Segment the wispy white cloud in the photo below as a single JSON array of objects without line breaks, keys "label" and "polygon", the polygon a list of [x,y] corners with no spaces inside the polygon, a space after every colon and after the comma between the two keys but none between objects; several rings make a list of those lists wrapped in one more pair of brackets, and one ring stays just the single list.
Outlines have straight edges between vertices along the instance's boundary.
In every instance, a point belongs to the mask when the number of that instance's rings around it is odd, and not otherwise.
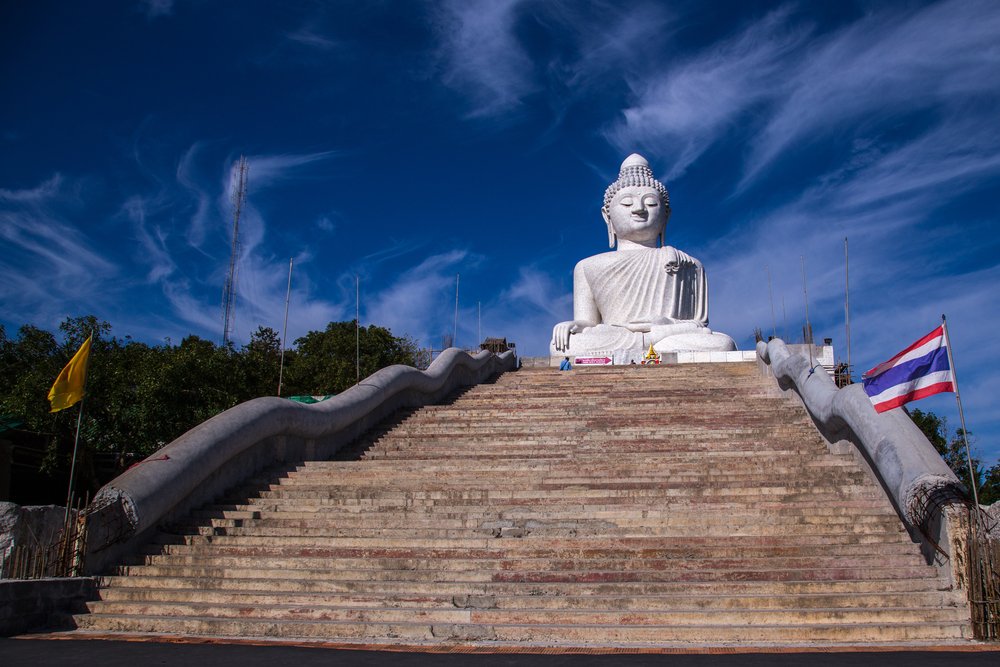
[{"label": "wispy white cloud", "polygon": [[[670,24],[674,18],[670,11],[657,3],[643,2],[623,6],[608,2],[577,3],[560,0],[449,0],[438,9],[435,28],[441,45],[437,54],[444,67],[443,83],[463,93],[471,108],[468,117],[499,119],[515,116],[529,96],[542,92],[558,120],[566,108],[595,94],[606,95],[609,82],[616,85],[623,76],[653,66],[664,42],[671,34]],[[543,59],[532,52],[519,30],[525,24],[548,34],[547,51]]]},{"label": "wispy white cloud", "polygon": [[293,31],[285,34],[288,40],[305,47],[322,51],[329,51],[341,47],[341,43],[324,35],[317,31],[314,26],[309,25],[305,25]]},{"label": "wispy white cloud", "polygon": [[163,16],[168,16],[172,14],[174,8],[175,0],[139,0],[140,7],[149,19],[153,19]]},{"label": "wispy white cloud", "polygon": [[519,267],[516,279],[502,291],[496,300],[489,303],[486,336],[491,331],[501,333],[517,344],[519,353],[523,356],[546,356],[553,326],[572,317],[572,293],[564,290],[559,281],[538,266],[530,265]]},{"label": "wispy white cloud", "polygon": [[465,268],[479,263],[480,259],[466,251],[457,249],[428,257],[415,266],[402,272],[397,279],[382,290],[366,299],[363,311],[363,320],[390,328],[396,335],[408,335],[426,347],[440,347],[443,336],[451,334],[454,326],[454,295],[456,276]]},{"label": "wispy white cloud", "polygon": [[170,254],[167,244],[167,233],[157,226],[147,224],[147,211],[152,204],[141,196],[132,196],[124,203],[123,210],[132,223],[138,241],[143,250],[142,260],[148,263],[150,268],[147,274],[147,282],[157,282],[170,276],[176,270],[176,265]]},{"label": "wispy white cloud", "polygon": [[922,123],[946,122],[950,117],[975,118],[983,133],[991,124],[990,108],[1000,94],[1000,55],[994,46],[1000,30],[1000,15],[989,1],[952,0],[919,7],[880,9],[829,33],[817,34],[814,25],[801,22],[788,6],[745,26],[741,31],[686,58],[670,61],[659,71],[633,65],[627,76],[635,99],[622,110],[622,117],[607,128],[604,135],[619,150],[649,149],[657,160],[671,165],[664,177],[674,180],[710,148],[751,127],[755,135],[750,142],[738,192],[747,188],[775,161],[836,133],[855,139],[881,140],[879,124],[920,112],[933,114]]},{"label": "wispy white cloud", "polygon": [[110,296],[104,285],[118,272],[117,266],[105,256],[93,239],[81,230],[81,225],[73,219],[77,200],[71,188],[67,188],[63,178],[57,174],[35,187],[21,190],[0,189],[0,239],[5,250],[0,256],[0,272],[5,278],[0,283],[0,302],[5,310],[4,319],[23,322],[36,321],[41,324],[51,324],[68,315],[92,309]]},{"label": "wispy white cloud", "polygon": [[53,199],[62,192],[63,178],[60,174],[56,173],[49,179],[32,188],[17,190],[12,190],[0,188],[0,202],[15,204],[42,204]]},{"label": "wispy white cloud", "polygon": [[568,35],[574,43],[573,58],[564,64],[566,89],[570,93],[594,94],[596,88],[604,83],[604,77],[629,77],[657,66],[664,46],[674,34],[676,17],[670,8],[657,3],[599,4],[567,3],[546,3],[542,5],[552,17],[553,29]]},{"label": "wispy white cloud", "polygon": [[442,4],[438,17],[437,28],[441,44],[441,55],[445,64],[444,82],[468,95],[473,107],[470,116],[475,117],[506,113],[519,106],[523,97],[538,89],[533,77],[533,65],[513,31],[520,8],[526,4],[526,0],[451,0]]},{"label": "wispy white cloud", "polygon": [[[995,48],[1000,30],[1000,16],[993,2],[978,0],[954,0],[932,4],[916,10],[876,12],[828,36],[811,41],[805,53],[780,72],[782,78],[769,88],[777,106],[754,143],[745,179],[750,179],[795,145],[840,131],[847,123],[865,124],[920,110],[934,109],[947,116],[951,108],[962,107],[962,115],[969,116],[969,104],[986,96],[995,100],[1000,92],[1000,52]],[[989,116],[982,116],[982,122],[989,122]]]},{"label": "wispy white cloud", "polygon": [[177,182],[195,199],[195,208],[184,236],[191,247],[200,248],[204,242],[210,214],[212,196],[200,182],[195,173],[197,161],[204,145],[196,142],[185,151],[178,163],[175,175]]},{"label": "wispy white cloud", "polygon": [[774,84],[780,77],[789,53],[800,46],[809,34],[804,31],[791,31],[786,26],[789,11],[779,9],[734,37],[705,49],[694,57],[675,63],[659,75],[646,70],[630,78],[636,97],[635,102],[623,110],[623,117],[605,131],[610,142],[624,152],[655,147],[659,157],[671,165],[665,177],[671,179],[678,177],[708,148],[726,134],[752,109],[775,95]]},{"label": "wispy white cloud", "polygon": [[[279,182],[301,175],[299,169],[330,158],[337,155],[337,151],[325,151],[316,153],[294,154],[280,154],[248,155],[246,159],[249,165],[248,182],[253,189],[258,190],[272,186]],[[236,163],[234,162],[229,171],[226,186],[226,192],[231,193],[236,179]]]},{"label": "wispy white cloud", "polygon": [[217,332],[221,334],[222,324],[221,306],[219,302],[215,303],[208,302],[197,295],[200,290],[196,293],[188,279],[183,277],[175,280],[165,281],[162,285],[163,293],[171,307],[172,316],[194,327],[202,334],[211,334]]}]

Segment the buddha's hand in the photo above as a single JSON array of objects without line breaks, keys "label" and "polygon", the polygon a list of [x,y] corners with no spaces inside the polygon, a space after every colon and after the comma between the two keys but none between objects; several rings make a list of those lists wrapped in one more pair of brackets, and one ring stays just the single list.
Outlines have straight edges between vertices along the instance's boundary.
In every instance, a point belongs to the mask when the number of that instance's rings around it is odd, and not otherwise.
[{"label": "buddha's hand", "polygon": [[651,340],[655,343],[669,336],[686,333],[711,333],[711,331],[699,323],[694,321],[686,321],[668,320],[669,323],[655,324],[650,328]]},{"label": "buddha's hand", "polygon": [[685,268],[694,264],[689,256],[678,252],[675,248],[667,246],[667,258],[664,266],[666,273],[673,275],[677,273],[680,269]]},{"label": "buddha's hand", "polygon": [[636,321],[628,322],[624,327],[633,332],[647,333],[656,328],[659,327],[672,324],[676,322],[673,318],[667,317],[654,318],[652,321]]},{"label": "buddha's hand", "polygon": [[580,321],[569,321],[559,323],[553,328],[552,343],[556,350],[560,351],[564,351],[568,349],[570,336],[572,334],[578,333],[588,324]]}]

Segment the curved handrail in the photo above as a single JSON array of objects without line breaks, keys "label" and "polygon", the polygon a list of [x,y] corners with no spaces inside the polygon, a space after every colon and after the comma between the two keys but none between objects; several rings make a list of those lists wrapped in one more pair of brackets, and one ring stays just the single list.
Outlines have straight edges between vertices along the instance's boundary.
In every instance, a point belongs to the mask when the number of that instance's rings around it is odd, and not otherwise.
[{"label": "curved handrail", "polygon": [[757,342],[758,357],[770,367],[780,384],[797,392],[806,408],[831,442],[840,439],[850,440],[862,451],[907,521],[914,527],[922,529],[944,505],[954,502],[963,502],[966,497],[965,489],[928,440],[903,410],[897,409],[878,414],[860,385],[852,385],[838,389],[825,371],[801,355],[790,352],[782,340],[774,339],[769,342]]},{"label": "curved handrail", "polygon": [[442,352],[424,372],[402,364],[384,368],[333,398],[314,404],[303,404],[276,397],[256,398],[238,405],[203,422],[109,482],[96,495],[89,509],[87,571],[99,571],[126,551],[118,544],[111,555],[94,555],[115,543],[130,543],[167,517],[220,493],[273,462],[309,456],[328,456],[392,411],[404,407],[416,407],[440,400],[460,387],[478,384],[493,376],[516,367],[516,358],[511,350],[498,356],[484,350],[474,356],[455,347]]}]

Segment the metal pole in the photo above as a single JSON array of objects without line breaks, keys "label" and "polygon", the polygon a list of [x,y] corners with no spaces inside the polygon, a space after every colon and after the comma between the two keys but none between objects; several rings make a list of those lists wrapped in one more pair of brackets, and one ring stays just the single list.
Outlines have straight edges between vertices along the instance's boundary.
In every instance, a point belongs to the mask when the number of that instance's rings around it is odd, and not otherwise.
[{"label": "metal pole", "polygon": [[[86,396],[86,389],[89,379],[89,369],[91,348],[87,358],[87,366],[85,370],[83,393],[80,403],[76,428],[68,489],[65,513],[64,514],[64,522],[68,520],[73,494],[75,478],[75,467],[77,458],[79,437],[81,426],[84,403]],[[91,340],[94,332],[91,331],[90,336]]]},{"label": "metal pole", "polygon": [[805,342],[810,343],[810,348],[811,350],[812,338],[812,332],[809,320],[808,301],[808,297],[806,275],[804,263],[804,256],[800,256],[800,260],[802,272],[805,309],[806,331],[809,340]]},{"label": "metal pole", "polygon": [[483,342],[481,331],[481,300],[477,304],[477,338],[479,343]]},{"label": "metal pole", "polygon": [[772,325],[773,337],[777,339],[776,324],[775,313],[773,296],[771,274],[768,264],[765,267],[767,273],[769,294],[772,318]]},{"label": "metal pole", "polygon": [[782,301],[781,299],[782,304],[783,322],[783,336],[786,341],[788,340],[787,325],[787,316],[784,297],[782,294]]},{"label": "metal pole", "polygon": [[847,362],[848,379],[851,380],[852,374],[851,349],[850,321],[849,312],[849,264],[848,239],[846,236],[844,240],[845,260],[845,330],[846,340]]},{"label": "metal pole", "polygon": [[[82,419],[83,406],[86,395],[84,391],[84,396],[81,398],[76,429],[71,467],[66,505],[64,517],[64,522],[68,520],[73,495],[75,476],[75,468],[77,456],[79,437]],[[86,378],[85,380],[85,388],[86,386]]]},{"label": "metal pole", "polygon": [[458,319],[459,297],[459,288],[460,274],[456,274],[455,304],[454,326],[453,331],[453,338],[452,345],[457,347],[457,323]]},{"label": "metal pole", "polygon": [[964,444],[966,451],[974,502],[978,510],[979,504],[977,486],[977,477],[971,455],[971,449],[968,440],[967,432],[963,409],[959,391],[956,368],[953,360],[951,344],[945,315],[942,313],[942,324],[954,388],[962,429],[962,435]]},{"label": "metal pole", "polygon": [[290,258],[289,267],[284,318],[284,322],[281,343],[279,370],[279,380],[277,394],[280,398],[283,378],[283,365],[285,353],[285,343],[287,335],[287,328],[292,270],[293,264],[293,258]]},{"label": "metal pole", "polygon": [[356,384],[360,383],[360,280],[358,275],[356,273]]}]

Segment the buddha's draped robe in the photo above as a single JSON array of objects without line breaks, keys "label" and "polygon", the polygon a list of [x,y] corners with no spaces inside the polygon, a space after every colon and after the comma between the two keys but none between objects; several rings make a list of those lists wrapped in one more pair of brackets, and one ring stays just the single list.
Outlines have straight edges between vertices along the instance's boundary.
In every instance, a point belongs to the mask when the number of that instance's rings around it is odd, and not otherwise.
[{"label": "buddha's draped robe", "polygon": [[581,266],[602,317],[602,323],[623,326],[632,323],[649,323],[658,318],[668,317],[677,321],[692,321],[706,327],[708,322],[708,292],[706,275],[699,261],[683,252],[668,246],[663,248],[609,252],[584,261]]},{"label": "buddha's draped robe", "polygon": [[[671,349],[674,341],[680,343],[672,349],[723,350],[735,349],[731,339],[723,334],[714,334],[708,328],[708,291],[706,273],[698,260],[670,246],[658,248],[609,252],[585,259],[578,264],[577,270],[582,272],[601,317],[600,323],[570,336],[568,354],[582,354],[631,349],[645,349],[663,340],[667,350]],[[669,318],[675,323],[690,323],[693,331],[679,336],[660,333],[655,325],[648,332],[630,331],[626,325],[649,324],[660,318]],[[552,348],[551,354],[563,353]]]}]

